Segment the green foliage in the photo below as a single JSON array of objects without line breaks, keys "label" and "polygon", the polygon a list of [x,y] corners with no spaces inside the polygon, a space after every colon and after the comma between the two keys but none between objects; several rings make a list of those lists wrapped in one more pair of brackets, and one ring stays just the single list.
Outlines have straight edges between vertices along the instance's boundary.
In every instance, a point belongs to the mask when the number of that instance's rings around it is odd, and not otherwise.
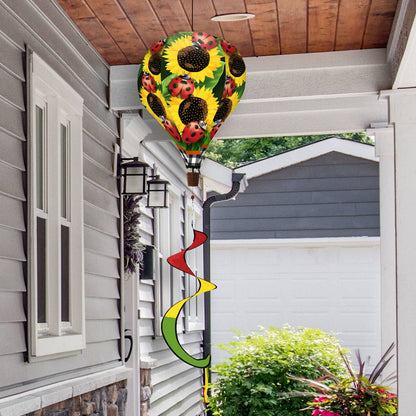
[{"label": "green foliage", "polygon": [[390,352],[393,350],[393,344],[386,352],[381,359],[376,365],[372,373],[367,378],[365,375],[365,362],[361,361],[361,357],[358,353],[359,372],[355,372],[348,361],[345,355],[341,351],[341,356],[345,363],[346,368],[349,374],[348,378],[340,380],[333,374],[325,369],[323,372],[324,376],[327,380],[331,380],[331,385],[323,384],[316,380],[303,379],[294,377],[295,380],[301,381],[306,385],[315,387],[321,394],[312,401],[309,408],[312,410],[312,416],[365,416],[369,415],[386,416],[397,415],[397,397],[395,394],[388,392],[388,388],[376,384],[377,380],[393,357]]},{"label": "green foliage", "polygon": [[227,345],[219,346],[231,354],[230,358],[214,367],[213,371],[217,373],[218,377],[212,387],[213,394],[208,403],[214,415],[231,416],[299,416],[299,410],[307,406],[308,397],[294,397],[290,392],[297,391],[310,392],[312,388],[299,381],[288,378],[288,374],[317,378],[319,374],[315,361],[326,367],[334,374],[345,377],[346,373],[342,360],[339,354],[339,344],[336,338],[318,329],[301,328],[297,329],[288,326],[282,329],[271,328],[250,334],[246,337],[239,336],[237,340]]},{"label": "green foliage", "polygon": [[[232,168],[236,167],[243,163],[252,162],[262,158],[274,155],[330,137],[334,135],[312,135],[309,136],[273,137],[263,138],[250,138],[220,140],[213,140],[210,144],[206,154],[210,158]],[[374,143],[363,133],[348,133],[337,136],[344,138],[370,144]]]}]

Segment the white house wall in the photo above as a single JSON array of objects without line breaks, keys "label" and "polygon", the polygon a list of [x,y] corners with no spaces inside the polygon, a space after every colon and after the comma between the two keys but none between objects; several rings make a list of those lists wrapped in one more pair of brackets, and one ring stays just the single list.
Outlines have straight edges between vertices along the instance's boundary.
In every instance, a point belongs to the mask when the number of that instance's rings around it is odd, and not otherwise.
[{"label": "white house wall", "polygon": [[359,347],[363,357],[371,356],[373,364],[380,356],[380,267],[379,238],[355,238],[264,240],[217,240],[211,242],[211,278],[218,288],[211,294],[213,362],[217,364],[227,353],[217,348],[216,343],[227,343],[233,339],[232,329],[242,330],[244,334],[257,330],[259,325],[281,327],[286,324],[316,328],[335,332],[344,346],[352,351]]}]

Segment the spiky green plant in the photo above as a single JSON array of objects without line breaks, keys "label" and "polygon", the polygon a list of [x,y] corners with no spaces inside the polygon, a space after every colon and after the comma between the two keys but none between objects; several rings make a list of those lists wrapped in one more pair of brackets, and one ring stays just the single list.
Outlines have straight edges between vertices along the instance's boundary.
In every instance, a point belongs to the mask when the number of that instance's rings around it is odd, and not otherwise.
[{"label": "spiky green plant", "polygon": [[[392,344],[376,365],[369,376],[365,376],[365,361],[363,361],[359,352],[357,352],[357,357],[359,368],[358,372],[354,371],[348,359],[344,353],[340,350],[340,354],[350,377],[344,379],[340,379],[327,369],[322,367],[320,369],[323,376],[319,380],[314,380],[292,376],[292,379],[313,387],[317,390],[319,394],[313,401],[307,409],[312,410],[312,416],[386,416],[397,415],[397,398],[396,394],[389,392],[389,388],[376,383],[393,357],[392,352],[395,345]],[[390,375],[380,382],[382,384],[394,379],[395,375]]]}]

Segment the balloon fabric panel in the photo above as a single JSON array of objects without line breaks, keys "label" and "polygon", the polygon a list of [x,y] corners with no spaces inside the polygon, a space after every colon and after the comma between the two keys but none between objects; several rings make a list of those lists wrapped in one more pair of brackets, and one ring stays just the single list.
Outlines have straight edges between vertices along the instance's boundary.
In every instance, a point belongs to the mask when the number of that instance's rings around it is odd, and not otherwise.
[{"label": "balloon fabric panel", "polygon": [[150,48],[144,58],[138,74],[138,89],[141,102],[144,106],[169,134],[181,153],[187,168],[199,169],[203,155],[210,142],[241,99],[245,86],[246,70],[244,62],[238,50],[231,44],[205,32],[180,32],[156,43]]}]

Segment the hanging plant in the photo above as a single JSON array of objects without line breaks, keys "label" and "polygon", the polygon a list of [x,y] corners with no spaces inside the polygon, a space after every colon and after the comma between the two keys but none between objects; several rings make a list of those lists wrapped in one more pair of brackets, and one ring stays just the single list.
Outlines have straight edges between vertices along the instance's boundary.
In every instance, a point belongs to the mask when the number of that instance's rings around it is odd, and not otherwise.
[{"label": "hanging plant", "polygon": [[123,197],[124,214],[123,218],[124,238],[124,268],[125,272],[136,273],[143,260],[143,251],[145,250],[145,246],[140,241],[139,225],[140,223],[140,214],[139,203],[140,197],[129,195]]}]

